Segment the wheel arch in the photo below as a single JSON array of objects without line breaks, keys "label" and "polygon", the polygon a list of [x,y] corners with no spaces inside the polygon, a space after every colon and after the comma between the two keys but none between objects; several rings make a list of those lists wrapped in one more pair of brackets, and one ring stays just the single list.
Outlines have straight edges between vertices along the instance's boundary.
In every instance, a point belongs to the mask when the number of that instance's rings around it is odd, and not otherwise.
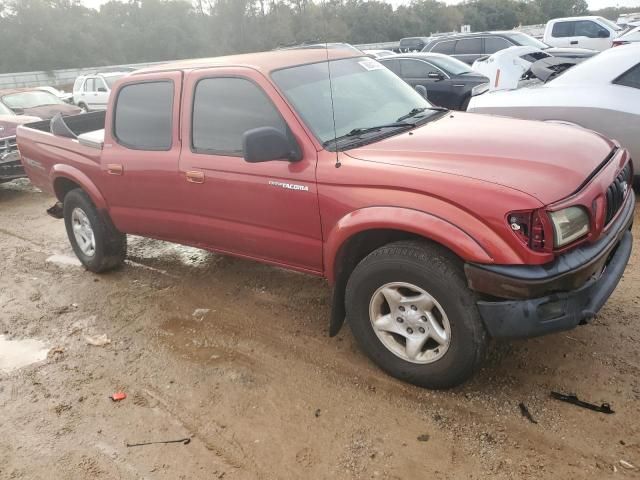
[{"label": "wheel arch", "polygon": [[404,240],[419,240],[431,242],[439,246],[462,265],[465,260],[471,260],[483,263],[492,263],[493,259],[470,235],[445,219],[420,211],[406,208],[388,207],[369,207],[351,213],[342,218],[330,233],[325,244],[324,254],[325,262],[325,276],[333,287],[333,299],[329,333],[332,337],[339,332],[344,322],[345,315],[344,294],[348,278],[358,263],[376,249],[389,243]]},{"label": "wheel arch", "polygon": [[65,195],[71,190],[75,188],[79,188],[86,192],[99,210],[105,210],[107,206],[105,199],[97,187],[88,176],[76,168],[68,165],[59,164],[53,167],[50,174],[55,195],[60,202],[63,202]]}]

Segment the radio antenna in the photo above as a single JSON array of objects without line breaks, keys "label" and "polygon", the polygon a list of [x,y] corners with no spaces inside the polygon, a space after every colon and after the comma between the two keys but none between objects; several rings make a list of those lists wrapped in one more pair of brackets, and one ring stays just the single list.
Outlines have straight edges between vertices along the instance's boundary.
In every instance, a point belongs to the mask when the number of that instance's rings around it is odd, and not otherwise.
[{"label": "radio antenna", "polygon": [[331,106],[332,119],[333,123],[335,155],[336,155],[335,168],[341,168],[341,163],[339,159],[339,152],[337,148],[337,134],[335,114],[334,102],[332,81],[328,42],[326,40],[326,33],[325,35],[325,47],[327,63],[328,74],[330,94]]}]

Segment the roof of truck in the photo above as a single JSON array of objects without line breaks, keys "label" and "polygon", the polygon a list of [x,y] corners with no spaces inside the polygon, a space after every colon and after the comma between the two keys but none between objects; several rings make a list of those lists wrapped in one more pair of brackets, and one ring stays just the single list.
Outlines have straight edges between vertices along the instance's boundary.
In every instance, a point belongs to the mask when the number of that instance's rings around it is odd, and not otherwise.
[{"label": "roof of truck", "polygon": [[324,61],[328,59],[337,59],[363,56],[367,54],[358,55],[353,49],[339,49],[335,48],[323,49],[316,49],[302,48],[300,49],[291,49],[218,57],[183,60],[149,67],[136,71],[132,75],[147,73],[176,70],[182,71],[221,66],[230,66],[247,67],[265,72],[269,72],[287,67]]}]

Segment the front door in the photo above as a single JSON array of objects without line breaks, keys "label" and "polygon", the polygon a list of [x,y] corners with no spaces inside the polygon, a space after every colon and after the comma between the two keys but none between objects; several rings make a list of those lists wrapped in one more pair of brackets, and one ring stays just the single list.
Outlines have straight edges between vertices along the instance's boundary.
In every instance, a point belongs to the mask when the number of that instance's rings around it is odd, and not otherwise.
[{"label": "front door", "polygon": [[[184,146],[180,160],[180,169],[183,197],[188,200],[192,214],[192,228],[200,246],[242,256],[250,257],[315,273],[322,272],[322,242],[315,176],[317,153],[305,132],[289,108],[271,84],[256,70],[241,68],[215,68],[190,73],[185,80],[185,108],[182,118],[182,135]],[[242,137],[247,130],[266,126],[276,128],[296,142],[302,154],[300,161],[292,162],[285,159],[261,163],[247,163],[243,157]]]},{"label": "front door", "polygon": [[451,80],[444,72],[425,60],[411,59],[400,59],[401,77],[414,88],[419,85],[425,86],[427,93],[427,97],[429,101],[435,105],[447,108],[452,108],[458,104],[452,100],[451,85]]}]

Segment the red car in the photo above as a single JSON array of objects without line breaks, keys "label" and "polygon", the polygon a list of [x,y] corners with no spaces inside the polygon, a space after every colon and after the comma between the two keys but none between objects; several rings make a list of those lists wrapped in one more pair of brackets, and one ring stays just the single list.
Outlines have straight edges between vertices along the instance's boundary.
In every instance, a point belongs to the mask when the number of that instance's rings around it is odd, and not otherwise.
[{"label": "red car", "polygon": [[608,299],[622,275],[629,258],[635,197],[629,183],[633,173],[627,152],[615,142],[586,130],[567,126],[447,111],[433,106],[387,68],[350,50],[285,50],[281,51],[177,63],[141,70],[116,83],[107,112],[54,119],[50,132],[48,121],[18,127],[18,143],[28,175],[35,185],[58,197],[53,213],[64,219],[71,246],[88,270],[99,273],[121,265],[127,252],[126,233],[148,236],[252,259],[326,278],[334,286],[330,334],[335,335],[346,318],[358,343],[374,362],[395,377],[430,388],[447,388],[466,380],[480,365],[491,337],[528,337],[568,329],[589,321]]},{"label": "red car", "polygon": [[49,92],[36,89],[6,89],[0,91],[0,104],[19,115],[35,116],[44,119],[49,119],[58,113],[65,115],[75,115],[83,112],[79,107],[66,103],[58,97]]},{"label": "red car", "polygon": [[12,111],[0,103],[0,184],[9,181],[25,176],[23,167],[20,161],[20,156],[17,147],[16,134],[17,125],[38,121],[39,117],[33,117],[22,115],[17,115]]}]

